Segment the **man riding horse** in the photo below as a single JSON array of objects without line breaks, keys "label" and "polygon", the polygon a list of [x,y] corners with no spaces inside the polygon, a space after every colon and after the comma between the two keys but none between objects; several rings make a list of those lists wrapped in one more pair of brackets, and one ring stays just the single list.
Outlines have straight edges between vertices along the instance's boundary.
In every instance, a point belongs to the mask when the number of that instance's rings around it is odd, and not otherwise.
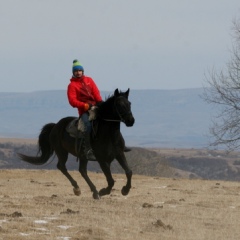
[{"label": "man riding horse", "polygon": [[[91,129],[91,123],[89,119],[89,111],[93,106],[97,106],[102,103],[102,98],[99,90],[96,84],[92,78],[88,76],[84,75],[84,69],[78,60],[74,60],[72,68],[72,77],[68,86],[67,92],[68,100],[71,106],[78,109],[79,117],[84,125],[83,134],[84,132],[84,153],[88,161],[96,161],[93,151],[91,147],[90,139]],[[130,151],[130,149],[125,147],[124,151]]]}]

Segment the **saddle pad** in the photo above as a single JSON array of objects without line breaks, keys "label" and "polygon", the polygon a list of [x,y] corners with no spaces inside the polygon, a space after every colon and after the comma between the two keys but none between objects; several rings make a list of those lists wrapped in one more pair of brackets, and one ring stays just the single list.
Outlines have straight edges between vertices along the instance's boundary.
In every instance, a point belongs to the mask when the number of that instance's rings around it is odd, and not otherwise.
[{"label": "saddle pad", "polygon": [[68,124],[66,128],[66,133],[67,131],[70,135],[71,136],[77,138],[82,138],[83,136],[83,135],[82,131],[78,130],[78,118],[73,119],[69,124]]}]

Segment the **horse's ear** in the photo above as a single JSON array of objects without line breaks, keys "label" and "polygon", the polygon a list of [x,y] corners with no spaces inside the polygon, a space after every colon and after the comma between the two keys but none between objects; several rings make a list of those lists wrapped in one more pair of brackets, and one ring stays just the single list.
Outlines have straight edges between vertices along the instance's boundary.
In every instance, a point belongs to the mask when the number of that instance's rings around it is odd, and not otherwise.
[{"label": "horse's ear", "polygon": [[118,87],[114,92],[114,96],[118,96],[119,94],[119,92]]},{"label": "horse's ear", "polygon": [[128,98],[130,90],[130,89],[129,87],[125,94],[126,94]]}]

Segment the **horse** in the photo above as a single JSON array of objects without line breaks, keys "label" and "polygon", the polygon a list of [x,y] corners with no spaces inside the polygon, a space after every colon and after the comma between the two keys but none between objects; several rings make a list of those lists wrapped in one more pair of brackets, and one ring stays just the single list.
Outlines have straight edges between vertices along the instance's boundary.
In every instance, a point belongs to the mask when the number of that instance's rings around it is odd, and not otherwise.
[{"label": "horse", "polygon": [[115,158],[124,170],[127,180],[126,185],[122,187],[121,193],[125,196],[129,193],[131,187],[132,171],[129,167],[124,152],[125,143],[120,130],[120,123],[123,122],[128,127],[133,127],[135,120],[131,110],[131,103],[128,99],[130,88],[125,92],[121,92],[117,88],[112,95],[108,96],[97,108],[96,117],[92,122],[91,145],[98,163],[107,180],[107,186],[98,191],[93,183],[90,179],[87,173],[87,167],[88,161],[83,152],[83,147],[78,152],[76,148],[75,138],[70,135],[66,129],[72,121],[77,120],[77,117],[66,117],[61,119],[56,123],[49,123],[43,126],[38,138],[38,152],[36,156],[28,156],[18,152],[18,157],[22,160],[31,164],[38,165],[43,165],[55,154],[58,159],[57,167],[67,178],[73,187],[74,194],[78,196],[82,193],[77,183],[68,172],[66,165],[69,153],[79,158],[79,172],[85,180],[90,188],[94,199],[100,199],[102,196],[110,194],[114,184],[114,180],[111,173],[110,166]]}]

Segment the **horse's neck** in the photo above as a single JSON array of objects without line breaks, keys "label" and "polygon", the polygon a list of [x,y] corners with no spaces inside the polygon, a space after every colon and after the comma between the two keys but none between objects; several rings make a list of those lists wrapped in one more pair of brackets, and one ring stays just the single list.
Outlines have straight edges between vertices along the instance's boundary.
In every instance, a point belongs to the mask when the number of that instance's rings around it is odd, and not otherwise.
[{"label": "horse's neck", "polygon": [[116,120],[112,119],[114,118],[109,119],[111,118],[106,119],[108,118],[104,119],[105,118],[101,119],[102,124],[103,126],[107,126],[109,128],[107,129],[115,130],[119,130],[120,128],[120,121]]},{"label": "horse's neck", "polygon": [[104,103],[99,111],[99,115],[100,119],[108,121],[115,120],[113,109],[114,108],[110,105],[108,104],[104,105]]}]

